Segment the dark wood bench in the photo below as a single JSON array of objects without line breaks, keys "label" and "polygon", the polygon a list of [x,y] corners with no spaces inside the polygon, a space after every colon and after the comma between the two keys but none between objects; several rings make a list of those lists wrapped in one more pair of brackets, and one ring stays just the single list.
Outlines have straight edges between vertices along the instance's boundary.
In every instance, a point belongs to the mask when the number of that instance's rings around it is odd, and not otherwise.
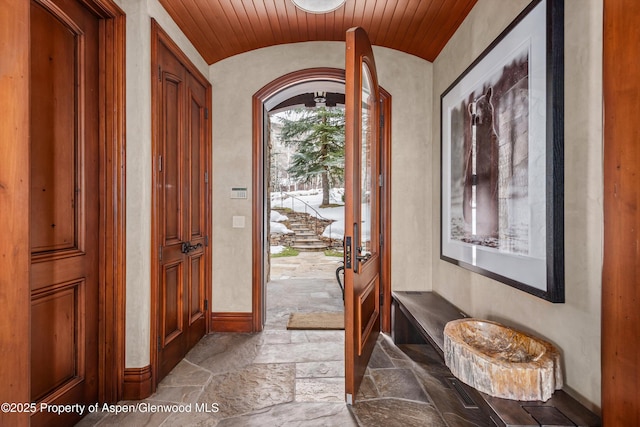
[{"label": "dark wood bench", "polygon": [[[547,402],[527,402],[496,398],[480,392],[460,382],[452,382],[462,401],[471,399],[480,411],[484,411],[495,425],[507,427],[544,426],[601,426],[601,419],[562,390],[557,390]],[[439,354],[444,365],[444,326],[450,321],[468,316],[452,304],[434,292],[392,292],[392,339],[397,345],[408,344],[429,343]]]}]

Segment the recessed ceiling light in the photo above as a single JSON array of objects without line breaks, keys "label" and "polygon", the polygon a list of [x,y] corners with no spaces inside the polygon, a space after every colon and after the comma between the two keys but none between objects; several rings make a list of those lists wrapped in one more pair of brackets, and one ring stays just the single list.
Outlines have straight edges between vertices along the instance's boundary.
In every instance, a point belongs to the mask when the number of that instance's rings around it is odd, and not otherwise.
[{"label": "recessed ceiling light", "polygon": [[295,6],[302,10],[306,12],[318,14],[327,13],[335,10],[342,6],[347,0],[292,0]]}]

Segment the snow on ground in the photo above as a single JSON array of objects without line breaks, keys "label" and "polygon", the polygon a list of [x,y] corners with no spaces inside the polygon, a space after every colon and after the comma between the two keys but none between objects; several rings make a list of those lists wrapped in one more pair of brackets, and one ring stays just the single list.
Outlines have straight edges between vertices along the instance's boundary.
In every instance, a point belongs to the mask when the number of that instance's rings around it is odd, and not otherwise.
[{"label": "snow on ground", "polygon": [[[344,223],[344,206],[328,208],[319,208],[322,201],[322,189],[316,189],[312,190],[307,190],[287,192],[271,192],[271,206],[289,208],[297,212],[302,212],[325,219],[335,220],[330,226],[326,227],[323,236],[335,239],[343,239],[345,226]],[[330,203],[344,205],[342,198],[344,193],[344,188],[334,188],[330,190]]]},{"label": "snow on ground", "polygon": [[284,224],[277,222],[271,222],[270,225],[270,232],[272,233],[289,234],[293,233],[293,231],[287,228]]},{"label": "snow on ground", "polygon": [[278,254],[282,252],[285,248],[284,246],[280,245],[276,246],[270,246],[270,253],[273,254]]},{"label": "snow on ground", "polygon": [[272,210],[270,213],[270,222],[280,222],[288,220],[288,217],[284,215],[281,214],[277,211]]},{"label": "snow on ground", "polygon": [[279,212],[272,210],[270,213],[270,232],[273,233],[290,234],[294,232],[289,229],[283,224],[280,222],[288,220],[288,217],[279,213]]}]

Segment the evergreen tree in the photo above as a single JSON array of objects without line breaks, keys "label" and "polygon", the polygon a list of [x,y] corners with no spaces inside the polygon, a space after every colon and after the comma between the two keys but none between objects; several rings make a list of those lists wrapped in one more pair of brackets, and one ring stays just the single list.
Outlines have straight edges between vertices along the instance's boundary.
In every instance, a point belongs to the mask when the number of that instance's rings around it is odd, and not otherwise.
[{"label": "evergreen tree", "polygon": [[323,195],[322,206],[329,205],[329,189],[344,180],[344,134],[345,118],[344,109],[338,108],[317,107],[309,109],[296,109],[286,117],[280,117],[282,127],[280,138],[282,143],[295,149],[288,172],[291,176],[304,182],[308,182],[317,177],[321,176]]}]

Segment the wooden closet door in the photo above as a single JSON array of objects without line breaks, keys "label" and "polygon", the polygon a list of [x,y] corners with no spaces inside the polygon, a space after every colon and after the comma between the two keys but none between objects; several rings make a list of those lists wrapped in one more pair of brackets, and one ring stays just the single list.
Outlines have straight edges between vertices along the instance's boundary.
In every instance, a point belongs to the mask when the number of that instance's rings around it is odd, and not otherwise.
[{"label": "wooden closet door", "polygon": [[206,167],[208,118],[206,114],[207,88],[192,76],[184,65],[164,43],[158,43],[159,83],[158,92],[159,142],[158,171],[155,180],[158,191],[159,254],[158,295],[158,381],[164,377],[205,334],[207,306],[205,287],[207,282],[206,259],[207,233],[208,179]]},{"label": "wooden closet door", "polygon": [[208,117],[206,105],[206,88],[190,74],[187,74],[187,92],[186,111],[187,129],[186,142],[188,153],[186,173],[189,184],[189,199],[187,205],[189,215],[187,233],[191,249],[187,255],[189,268],[187,281],[188,287],[186,320],[189,328],[189,332],[187,341],[189,350],[202,338],[206,331],[206,313],[208,309],[206,301],[206,293],[205,289],[208,275],[206,269],[206,248],[208,244],[207,228],[206,223],[208,217],[207,207],[209,203],[208,197],[207,150],[207,135]]},{"label": "wooden closet door", "polygon": [[[30,158],[30,190],[31,306],[31,402],[55,404],[95,403],[97,399],[98,375],[98,344],[99,176],[98,148],[99,132],[99,20],[79,1],[42,1],[31,1],[30,129],[31,135]],[[71,425],[79,418],[76,413],[60,415],[38,412],[32,415],[32,425]]]}]

